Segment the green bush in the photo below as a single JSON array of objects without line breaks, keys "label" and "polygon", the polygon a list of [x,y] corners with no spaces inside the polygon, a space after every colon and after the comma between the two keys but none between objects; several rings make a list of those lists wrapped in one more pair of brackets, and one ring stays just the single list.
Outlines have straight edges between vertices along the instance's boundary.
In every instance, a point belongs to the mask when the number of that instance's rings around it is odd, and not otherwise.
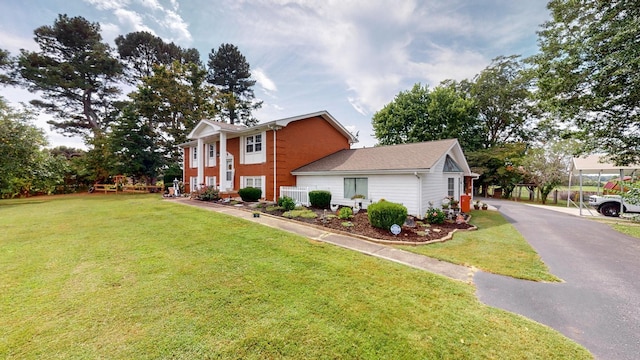
[{"label": "green bush", "polygon": [[278,199],[278,206],[280,206],[283,210],[288,211],[294,210],[296,206],[295,202],[292,198],[287,196],[283,196]]},{"label": "green bush", "polygon": [[425,216],[425,220],[430,224],[443,224],[446,218],[446,213],[442,210],[438,208],[429,208],[426,213]]},{"label": "green bush", "polygon": [[318,208],[322,209],[327,208],[330,204],[331,198],[331,194],[329,191],[321,190],[314,190],[309,192],[309,199],[312,206]]},{"label": "green bush", "polygon": [[388,230],[394,224],[403,225],[407,217],[407,208],[400,204],[387,201],[383,201],[381,202],[373,203],[367,207],[368,219],[372,226],[379,228]]},{"label": "green bush", "polygon": [[343,207],[339,209],[338,213],[338,217],[341,219],[348,219],[352,217],[353,215],[353,210],[349,207]]},{"label": "green bush", "polygon": [[261,198],[262,194],[262,190],[259,188],[249,187],[248,187],[238,190],[238,194],[244,202],[253,202],[257,201]]}]

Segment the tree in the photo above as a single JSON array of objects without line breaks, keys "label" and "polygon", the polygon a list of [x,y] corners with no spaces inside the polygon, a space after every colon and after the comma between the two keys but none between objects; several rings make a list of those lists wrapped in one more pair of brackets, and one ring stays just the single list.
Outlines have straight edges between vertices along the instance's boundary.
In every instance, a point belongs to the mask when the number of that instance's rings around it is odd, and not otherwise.
[{"label": "tree", "polygon": [[533,108],[531,100],[531,77],[529,72],[525,71],[523,62],[517,56],[513,55],[508,57],[501,56],[494,59],[491,64],[475,77],[470,90],[479,114],[483,132],[485,137],[484,144],[486,148],[510,142],[526,141],[529,137],[528,123],[533,113]]},{"label": "tree", "polygon": [[521,169],[522,162],[526,151],[526,143],[508,143],[495,146],[487,149],[483,149],[466,154],[469,163],[472,171],[481,174],[477,182],[482,188],[481,193],[486,196],[488,187],[492,185],[499,185],[502,189],[502,196],[506,198],[510,197],[516,184],[522,181],[524,174]]},{"label": "tree", "polygon": [[429,121],[435,124],[441,124],[441,130],[439,134],[433,134],[438,139],[457,138],[461,146],[466,152],[470,151],[474,151],[481,148],[483,143],[483,137],[481,125],[478,119],[478,113],[474,101],[461,89],[466,85],[453,81],[446,81],[434,88],[430,95],[431,100],[428,105],[427,109],[429,116]]},{"label": "tree", "polygon": [[374,114],[372,121],[375,135],[381,145],[387,145],[418,142],[453,138],[457,138],[465,150],[475,150],[481,143],[481,134],[480,134],[474,102],[457,89],[457,82],[449,81],[443,83],[430,92],[427,86],[415,84],[411,90],[400,92],[393,101]]},{"label": "tree", "polygon": [[120,91],[114,84],[120,77],[122,68],[118,60],[112,56],[109,46],[102,42],[99,24],[89,22],[81,17],[70,18],[65,15],[59,15],[53,26],[41,26],[34,31],[35,39],[40,49],[39,53],[22,50],[17,62],[17,71],[23,84],[32,92],[39,92],[43,100],[32,100],[32,104],[53,115],[56,120],[49,121],[52,125],[65,134],[95,135],[106,130],[108,125],[105,120],[105,114],[110,109],[112,100]]},{"label": "tree", "polygon": [[602,1],[598,0],[551,0],[548,5],[553,19],[544,24],[539,34],[540,53],[532,58],[538,77],[539,96],[547,109],[559,115],[562,119],[575,125],[578,138],[584,141],[582,152],[598,151],[607,153],[617,165],[626,165],[640,162],[640,61],[640,47],[637,42],[640,37],[640,7],[637,0]]},{"label": "tree", "polygon": [[168,163],[180,162],[181,154],[176,145],[186,141],[187,131],[193,128],[202,118],[210,118],[215,116],[216,110],[213,102],[216,94],[215,89],[206,83],[206,70],[197,64],[191,63],[184,64],[174,61],[170,66],[156,65],[152,76],[143,78],[142,84],[139,85],[137,91],[129,94],[135,107],[137,116],[155,133],[156,143],[153,151],[158,150],[166,156]]},{"label": "tree", "polygon": [[0,49],[0,84],[13,84],[16,82],[12,78],[9,72],[13,64],[13,60],[12,60],[8,51]]},{"label": "tree", "polygon": [[124,174],[138,178],[144,178],[154,183],[162,163],[162,155],[156,146],[156,135],[150,126],[142,121],[136,114],[132,106],[127,106],[123,111],[117,124],[113,127],[113,131],[110,135],[110,144],[115,160],[115,169],[117,173]]},{"label": "tree", "polygon": [[136,83],[142,80],[142,78],[152,76],[154,67],[158,65],[163,65],[170,66],[175,60],[183,64],[192,63],[201,65],[199,52],[195,49],[184,49],[172,43],[166,43],[159,37],[144,31],[140,31],[118,36],[115,40],[118,52],[122,61],[125,66],[128,77],[129,83]]},{"label": "tree", "polygon": [[221,94],[218,98],[219,113],[218,114],[220,119],[226,119],[231,124],[242,123],[248,126],[257,124],[257,120],[252,115],[252,111],[259,109],[262,105],[262,101],[255,101],[254,93],[252,89],[256,81],[251,79],[250,67],[246,59],[235,45],[229,44],[222,44],[217,51],[213,48],[209,56],[208,64],[209,70],[207,81],[217,87]]},{"label": "tree", "polygon": [[571,160],[576,145],[575,141],[567,140],[562,141],[553,141],[536,148],[529,149],[522,162],[526,178],[537,188],[540,193],[543,205],[545,204],[547,197],[555,187],[563,183],[568,177],[569,164]]},{"label": "tree", "polygon": [[0,155],[0,189],[0,196],[4,198],[35,193],[49,193],[55,191],[55,185],[61,182],[64,170],[62,163],[45,149],[47,142],[43,131],[32,124],[33,114],[27,111],[17,111],[6,105],[4,99],[0,98]]}]

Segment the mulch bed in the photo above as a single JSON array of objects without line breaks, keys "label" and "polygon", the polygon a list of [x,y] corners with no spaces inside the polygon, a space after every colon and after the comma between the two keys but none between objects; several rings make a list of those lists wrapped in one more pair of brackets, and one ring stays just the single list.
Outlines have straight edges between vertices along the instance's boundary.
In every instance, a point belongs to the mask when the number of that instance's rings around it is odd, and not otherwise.
[{"label": "mulch bed", "polygon": [[[401,232],[397,235],[392,234],[390,230],[386,230],[373,227],[369,222],[366,210],[362,210],[356,214],[349,220],[345,220],[334,217],[325,217],[326,214],[332,214],[331,210],[326,210],[310,208],[319,216],[313,219],[307,219],[298,217],[290,220],[308,223],[319,227],[323,227],[341,232],[357,235],[377,240],[393,242],[403,242],[419,244],[423,243],[432,242],[445,238],[455,230],[462,230],[475,229],[475,227],[466,222],[460,223],[453,221],[446,221],[442,224],[421,224],[421,220],[410,217],[413,226],[401,225]],[[250,204],[241,204],[227,205],[249,209],[252,211],[260,211],[269,215],[282,217],[283,211],[277,210],[268,212],[263,208]],[[349,222],[348,226],[344,225]]]}]

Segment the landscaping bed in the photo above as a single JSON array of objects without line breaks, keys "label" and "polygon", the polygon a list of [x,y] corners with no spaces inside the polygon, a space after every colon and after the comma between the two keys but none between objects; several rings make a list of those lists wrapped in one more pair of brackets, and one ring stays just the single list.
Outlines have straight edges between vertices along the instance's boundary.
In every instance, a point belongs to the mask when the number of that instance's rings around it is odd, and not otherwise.
[{"label": "landscaping bed", "polygon": [[239,208],[244,208],[251,211],[265,213],[274,216],[285,217],[289,219],[359,236],[385,241],[414,243],[418,244],[432,242],[446,238],[455,230],[461,230],[476,229],[473,225],[468,224],[469,215],[464,216],[465,221],[460,223],[447,219],[443,224],[430,224],[410,216],[405,224],[401,224],[401,232],[396,236],[388,229],[382,229],[374,227],[370,224],[366,210],[362,210],[348,219],[341,219],[329,210],[319,209],[311,207],[303,209],[305,214],[315,213],[316,218],[309,218],[301,216],[291,217],[283,210],[264,203],[246,203],[233,201],[231,202],[219,202],[222,204]]}]

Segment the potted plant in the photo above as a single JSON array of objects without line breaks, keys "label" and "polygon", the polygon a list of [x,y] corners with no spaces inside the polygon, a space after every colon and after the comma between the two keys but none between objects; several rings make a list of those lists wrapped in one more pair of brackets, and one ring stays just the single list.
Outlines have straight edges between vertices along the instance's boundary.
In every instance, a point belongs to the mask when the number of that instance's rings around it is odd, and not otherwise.
[{"label": "potted plant", "polygon": [[355,201],[354,205],[354,209],[356,206],[359,210],[360,209],[362,208],[363,199],[365,199],[365,195],[359,194],[355,194],[351,199]]},{"label": "potted plant", "polygon": [[479,200],[475,200],[473,205],[475,210],[479,210],[481,206],[481,204]]},{"label": "potted plant", "polygon": [[459,207],[459,200],[455,199],[451,199],[450,204],[450,205],[452,209],[457,210]]},{"label": "potted plant", "polygon": [[488,208],[488,204],[484,203],[483,202],[481,206],[482,210],[487,210]]}]

